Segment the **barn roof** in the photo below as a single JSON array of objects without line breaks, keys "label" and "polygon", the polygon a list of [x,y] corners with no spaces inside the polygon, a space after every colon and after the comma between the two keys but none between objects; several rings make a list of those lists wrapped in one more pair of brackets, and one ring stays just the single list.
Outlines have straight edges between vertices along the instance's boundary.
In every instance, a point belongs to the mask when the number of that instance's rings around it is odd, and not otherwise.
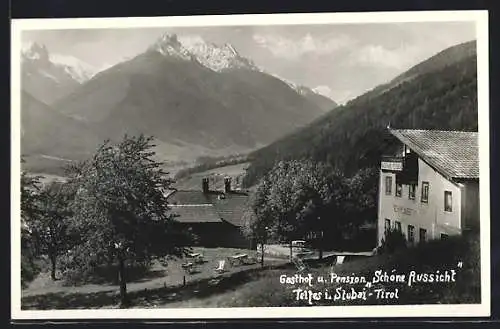
[{"label": "barn roof", "polygon": [[432,167],[448,178],[457,179],[479,179],[478,135],[478,132],[450,131],[398,129],[400,130],[389,129],[391,133],[407,146]]},{"label": "barn roof", "polygon": [[76,192],[77,188],[78,187],[74,184],[69,183],[65,181],[59,181],[56,180],[43,184],[43,188],[45,189],[49,189],[52,193],[60,193],[64,195],[71,195]]},{"label": "barn roof", "polygon": [[238,226],[243,226],[243,216],[247,207],[248,195],[244,194],[229,193],[224,196],[226,197],[220,199],[216,198],[213,202],[221,218],[226,221],[233,225]]},{"label": "barn roof", "polygon": [[174,220],[184,223],[221,223],[222,221],[214,206],[210,204],[206,205],[189,205],[181,206],[175,205],[171,206],[171,213],[175,216]]},{"label": "barn roof", "polygon": [[225,221],[236,226],[241,226],[243,221],[243,215],[245,211],[248,198],[248,194],[241,192],[228,192],[230,193],[215,192],[203,193],[202,191],[190,190],[178,190],[169,195],[168,200],[172,208],[179,212],[179,216],[176,220],[180,222],[191,222],[189,223],[200,222],[215,221],[215,216],[220,221]]}]

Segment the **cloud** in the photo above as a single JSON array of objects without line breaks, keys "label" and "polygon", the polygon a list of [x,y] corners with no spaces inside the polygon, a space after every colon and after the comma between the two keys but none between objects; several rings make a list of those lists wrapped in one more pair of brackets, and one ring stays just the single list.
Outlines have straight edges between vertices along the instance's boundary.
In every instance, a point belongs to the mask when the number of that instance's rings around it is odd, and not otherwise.
[{"label": "cloud", "polygon": [[351,100],[359,95],[360,93],[358,90],[354,89],[349,90],[345,90],[335,89],[336,90],[332,90],[332,94],[331,99],[333,99],[337,104],[342,105],[343,105],[350,100]]},{"label": "cloud", "polygon": [[318,37],[314,37],[309,33],[299,39],[293,39],[277,35],[254,34],[253,39],[258,45],[269,50],[274,56],[287,59],[299,59],[302,55],[310,53],[319,55],[330,54],[338,50],[349,46],[353,44],[354,40],[345,35],[340,35],[332,38]]},{"label": "cloud", "polygon": [[337,104],[342,105],[354,97],[358,96],[358,92],[353,89],[342,89],[332,88],[327,85],[320,85],[312,89],[312,90],[317,93],[327,97],[335,101]]},{"label": "cloud", "polygon": [[318,93],[327,97],[331,97],[332,91],[330,87],[326,85],[321,85],[314,88],[313,89],[314,92]]},{"label": "cloud", "polygon": [[194,45],[202,43],[205,43],[204,39],[199,35],[185,34],[183,35],[178,35],[178,39],[183,45],[188,47]]},{"label": "cloud", "polygon": [[389,68],[401,70],[407,68],[416,61],[416,57],[419,57],[420,53],[419,49],[414,46],[404,46],[394,49],[388,49],[380,45],[375,45],[374,44],[363,46],[360,50],[354,51],[350,59],[350,65],[364,65],[373,66],[371,65],[381,66]]}]

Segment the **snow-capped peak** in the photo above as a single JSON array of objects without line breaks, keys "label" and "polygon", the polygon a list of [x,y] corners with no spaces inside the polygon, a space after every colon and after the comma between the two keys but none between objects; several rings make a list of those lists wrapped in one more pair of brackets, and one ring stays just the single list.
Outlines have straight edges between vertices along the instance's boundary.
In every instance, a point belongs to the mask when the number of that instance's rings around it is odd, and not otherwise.
[{"label": "snow-capped peak", "polygon": [[304,96],[310,94],[315,94],[323,96],[330,98],[324,90],[325,86],[321,86],[314,88],[310,88],[306,86],[295,83],[274,73],[267,73],[284,82],[285,83],[299,94]]},{"label": "snow-capped peak", "polygon": [[64,70],[69,74],[76,80],[81,83],[82,83],[90,79],[96,74],[98,70],[92,66],[85,62],[75,57],[71,56],[56,54],[50,54],[50,61],[56,65],[63,66]]},{"label": "snow-capped peak", "polygon": [[24,62],[32,68],[36,70],[40,73],[56,81],[60,81],[62,79],[70,78],[80,83],[82,83],[88,80],[98,73],[99,69],[95,68],[89,64],[75,57],[66,55],[50,53],[47,49],[45,45],[34,42],[27,42],[22,45],[21,53],[21,57]]},{"label": "snow-capped peak", "polygon": [[241,56],[231,44],[227,43],[221,46],[214,43],[208,42],[198,36],[193,36],[187,35],[178,37],[176,34],[165,33],[149,48],[157,51],[166,56],[173,56],[188,60],[194,60],[198,62],[202,65],[214,71],[219,71],[230,68],[245,68],[259,70],[252,61]]}]

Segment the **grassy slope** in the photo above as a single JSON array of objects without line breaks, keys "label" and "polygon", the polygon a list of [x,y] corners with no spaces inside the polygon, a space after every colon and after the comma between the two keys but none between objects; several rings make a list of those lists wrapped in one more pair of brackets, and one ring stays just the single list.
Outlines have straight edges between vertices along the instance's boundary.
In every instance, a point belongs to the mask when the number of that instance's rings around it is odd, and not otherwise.
[{"label": "grassy slope", "polygon": [[[333,271],[339,275],[365,275],[367,279],[373,276],[374,271],[381,269],[390,272],[393,268],[398,273],[407,273],[411,270],[421,273],[429,273],[453,269],[457,271],[455,283],[437,283],[433,284],[425,283],[415,284],[410,287],[404,284],[376,284],[372,288],[384,288],[388,290],[399,288],[399,299],[388,300],[376,299],[372,296],[366,301],[326,301],[318,302],[314,305],[407,304],[432,304],[479,303],[481,290],[479,254],[479,241],[476,237],[468,240],[461,238],[453,238],[447,241],[435,241],[423,246],[400,252],[393,255],[381,255],[368,258],[360,258],[334,267]],[[279,276],[283,274],[291,276],[297,273],[293,268],[270,270],[253,274],[250,278],[236,289],[206,298],[194,298],[189,300],[162,304],[157,307],[246,307],[301,306],[308,304],[303,301],[296,301],[292,292],[297,286],[307,287],[303,285],[286,286],[279,283]],[[316,276],[321,275],[327,276],[330,272],[330,266],[326,265],[313,266],[309,272]],[[335,284],[315,285],[317,292],[327,288],[331,291],[339,286]],[[364,285],[344,285],[345,290],[354,287],[361,291]],[[457,267],[459,261],[463,262],[463,268]]]},{"label": "grassy slope", "polygon": [[21,93],[21,104],[22,106],[21,119],[22,130],[21,147],[22,152],[26,154],[43,154],[61,158],[82,159],[83,156],[96,149],[100,140],[94,134],[90,128],[83,123],[55,111],[50,107],[37,99],[27,92],[23,90]]},{"label": "grassy slope", "polygon": [[212,187],[214,189],[224,189],[224,181],[223,179],[225,176],[229,176],[233,178],[233,184],[235,184],[238,177],[242,176],[246,171],[247,166],[248,168],[248,162],[239,164],[221,167],[208,170],[191,174],[185,177],[178,179],[174,185],[177,189],[186,190],[200,190],[202,178],[207,177],[213,177],[214,181]]},{"label": "grassy slope", "polygon": [[[33,309],[96,308],[112,306],[119,288],[117,282],[116,269],[109,271],[103,271],[98,275],[85,279],[84,283],[73,283],[65,280],[51,281],[47,263],[44,270],[22,290],[22,302],[23,308]],[[218,276],[214,270],[218,265],[218,261],[237,254],[245,253],[256,258],[256,251],[230,248],[199,248],[193,248],[193,252],[198,252],[204,255],[205,263],[197,265],[195,274],[187,275],[180,265],[187,260],[170,258],[166,263],[155,261],[149,271],[143,273],[128,269],[128,281],[127,290],[133,299],[141,295],[148,290],[152,295],[160,289],[169,289],[174,291],[182,287],[183,277],[186,276],[186,282],[191,285],[201,281],[205,281]],[[232,266],[226,262],[226,276],[243,271],[259,268],[260,264],[236,266]]]},{"label": "grassy slope", "polygon": [[[310,273],[316,277],[321,274],[327,277],[332,269],[340,276],[347,275],[365,276],[370,281],[375,271],[380,269],[389,272],[395,269],[397,273],[407,273],[411,270],[421,273],[433,273],[437,270],[443,271],[453,269],[457,272],[455,283],[421,283],[408,287],[405,283],[389,284],[374,284],[372,288],[399,289],[399,299],[387,300],[375,299],[371,297],[366,301],[318,301],[316,305],[437,304],[479,303],[481,290],[479,248],[479,240],[476,235],[469,238],[451,237],[446,241],[434,241],[424,245],[390,255],[381,255],[350,260],[331,268],[329,264],[310,264],[310,270],[302,274]],[[285,274],[291,276],[297,273],[295,267],[268,259],[266,268],[262,269],[258,264],[238,267],[221,276],[213,276],[211,280],[206,274],[197,274],[205,277],[198,281],[188,278],[188,285],[184,287],[180,284],[182,273],[176,274],[168,271],[167,276],[158,275],[130,284],[130,294],[134,307],[176,308],[195,307],[263,307],[290,306],[307,306],[307,302],[294,300],[293,289],[298,287],[307,288],[303,285],[284,285],[279,282],[280,275]],[[50,293],[46,289],[38,288],[40,295],[23,297],[23,308],[36,309],[115,308],[118,302],[116,286],[103,284],[82,286],[76,291],[74,287],[52,288]],[[204,252],[210,260],[205,266],[209,271],[222,256],[241,252],[241,249],[222,252]],[[327,288],[331,291],[338,287],[337,283],[323,285],[315,284],[316,291]],[[363,286],[343,284],[343,288],[362,290]],[[457,266],[460,261],[463,265],[462,269]],[[162,286],[167,281],[167,287]]]}]

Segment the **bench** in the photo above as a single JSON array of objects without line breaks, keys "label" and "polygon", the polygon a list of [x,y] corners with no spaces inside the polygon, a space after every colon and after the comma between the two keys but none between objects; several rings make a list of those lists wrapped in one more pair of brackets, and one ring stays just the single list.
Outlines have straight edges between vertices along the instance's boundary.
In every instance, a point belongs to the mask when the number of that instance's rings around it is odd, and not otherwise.
[{"label": "bench", "polygon": [[196,263],[202,263],[204,262],[203,255],[200,253],[191,253],[187,255],[189,258],[193,259],[193,262]]},{"label": "bench", "polygon": [[308,266],[303,262],[303,260],[297,257],[296,257],[292,259],[292,261],[296,267],[298,272],[305,272],[303,271],[308,270]]}]

